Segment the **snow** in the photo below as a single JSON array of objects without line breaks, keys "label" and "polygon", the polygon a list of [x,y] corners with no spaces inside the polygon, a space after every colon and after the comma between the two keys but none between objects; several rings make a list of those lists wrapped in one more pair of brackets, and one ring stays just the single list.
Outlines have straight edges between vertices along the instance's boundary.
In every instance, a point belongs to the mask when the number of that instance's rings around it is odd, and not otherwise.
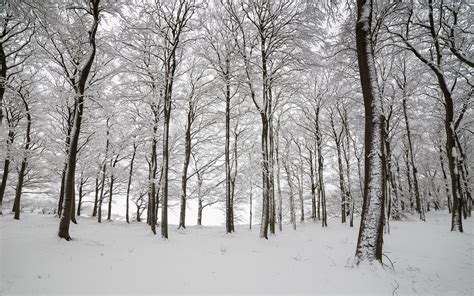
[{"label": "snow", "polygon": [[0,216],[0,295],[86,295],[165,294],[222,295],[236,294],[299,295],[429,295],[474,295],[473,274],[474,233],[472,219],[465,220],[465,233],[450,232],[450,216],[447,212],[439,213],[428,212],[426,222],[419,221],[414,217],[409,221],[391,221],[391,234],[384,234],[384,252],[394,264],[394,269],[375,265],[354,266],[352,262],[355,249],[358,230],[339,223],[337,219],[329,220],[329,228],[321,228],[320,223],[306,222],[293,231],[290,225],[286,225],[283,232],[267,240],[258,238],[258,225],[251,231],[240,225],[233,234],[226,235],[224,227],[189,227],[185,230],[170,225],[170,240],[165,240],[153,235],[143,223],[105,222],[100,224],[88,218],[78,217],[79,226],[71,224],[71,234],[75,240],[67,243],[56,236],[59,220],[53,216],[23,213],[20,221],[13,220],[11,215]]}]

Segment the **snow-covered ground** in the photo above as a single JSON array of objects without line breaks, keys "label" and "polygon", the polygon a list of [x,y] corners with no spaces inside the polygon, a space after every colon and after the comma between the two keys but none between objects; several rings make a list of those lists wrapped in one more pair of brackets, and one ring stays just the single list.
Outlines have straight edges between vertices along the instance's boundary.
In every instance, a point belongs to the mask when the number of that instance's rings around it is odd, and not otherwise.
[{"label": "snow-covered ground", "polygon": [[56,235],[58,219],[50,215],[23,214],[21,222],[13,220],[11,215],[0,216],[0,295],[24,294],[29,295],[121,295],[166,294],[221,295],[236,294],[259,295],[451,295],[474,295],[474,236],[472,219],[465,221],[465,234],[451,233],[448,213],[428,213],[426,222],[416,221],[391,222],[391,234],[385,236],[384,252],[393,263],[394,267],[363,266],[353,267],[350,261],[355,249],[358,227],[352,229],[331,219],[328,228],[322,229],[319,223],[307,222],[299,226],[296,232],[289,226],[267,241],[258,238],[258,226],[252,232],[242,225],[234,234],[225,235],[222,227],[189,227],[185,230],[176,230],[176,226],[170,226],[170,240],[162,240],[159,235],[153,236],[146,225],[135,223],[128,225],[123,222],[105,222],[100,224],[88,218],[79,218],[79,225],[71,225],[71,233],[75,240],[70,242],[58,239]]}]

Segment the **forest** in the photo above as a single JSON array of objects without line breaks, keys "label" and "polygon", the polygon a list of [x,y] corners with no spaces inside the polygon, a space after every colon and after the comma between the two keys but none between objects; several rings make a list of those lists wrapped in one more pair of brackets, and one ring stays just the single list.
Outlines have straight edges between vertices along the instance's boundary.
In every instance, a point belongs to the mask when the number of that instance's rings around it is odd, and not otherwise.
[{"label": "forest", "polygon": [[[461,0],[324,0],[0,0],[0,294],[196,294],[279,294],[473,295],[474,231],[471,217],[474,158],[473,74],[474,70],[472,2]],[[82,273],[93,271],[74,289]],[[234,288],[232,278],[247,285]],[[129,279],[134,270],[143,272]]]}]

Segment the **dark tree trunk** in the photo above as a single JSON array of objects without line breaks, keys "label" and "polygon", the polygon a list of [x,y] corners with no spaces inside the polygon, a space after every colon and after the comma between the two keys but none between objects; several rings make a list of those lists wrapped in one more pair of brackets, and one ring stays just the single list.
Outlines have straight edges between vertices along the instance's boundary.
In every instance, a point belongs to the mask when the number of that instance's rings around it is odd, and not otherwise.
[{"label": "dark tree trunk", "polygon": [[114,180],[115,180],[112,170],[111,173],[109,187],[109,195],[108,208],[107,217],[107,221],[111,221],[111,212],[112,208],[113,192]]},{"label": "dark tree trunk", "polygon": [[67,169],[65,183],[65,197],[64,210],[60,222],[58,236],[67,240],[71,240],[69,233],[69,228],[71,216],[72,204],[74,197],[74,182],[78,144],[82,119],[85,87],[96,53],[96,49],[95,38],[99,22],[99,4],[100,0],[96,0],[91,3],[90,12],[93,17],[92,29],[89,32],[89,44],[91,48],[90,54],[83,67],[79,70],[80,75],[75,91],[76,95],[75,102],[76,106],[74,114],[74,122],[71,134],[71,144],[69,148],[67,163]]},{"label": "dark tree trunk", "polygon": [[378,91],[377,78],[374,54],[371,35],[372,27],[373,4],[372,0],[357,0],[356,44],[360,77],[365,109],[365,177],[364,196],[361,221],[358,240],[356,250],[356,262],[367,261],[382,261],[383,225],[384,225],[385,175],[383,164],[384,153],[383,144],[383,128],[384,121],[381,106],[381,99]]},{"label": "dark tree trunk", "polygon": [[178,229],[182,227],[182,228],[186,228],[185,222],[186,212],[187,191],[188,171],[190,160],[191,155],[192,139],[191,135],[192,125],[194,118],[194,107],[191,98],[189,104],[189,110],[188,110],[186,127],[185,136],[185,145],[184,158],[183,169],[181,179],[181,188],[182,192],[181,194],[180,215]]},{"label": "dark tree trunk", "polygon": [[25,109],[27,121],[26,136],[26,141],[24,149],[24,154],[18,176],[18,180],[17,184],[14,205],[15,205],[14,212],[14,219],[20,220],[20,204],[22,191],[24,180],[26,173],[26,169],[28,161],[28,155],[30,147],[31,141],[31,116],[28,103],[25,97],[20,93]]},{"label": "dark tree trunk", "polygon": [[451,198],[448,181],[447,176],[444,165],[443,155],[443,151],[441,145],[441,143],[438,148],[439,152],[439,157],[441,169],[445,186],[445,190],[447,198],[447,205],[449,213],[453,212],[452,211],[452,203]]},{"label": "dark tree trunk", "polygon": [[98,199],[100,187],[99,186],[99,175],[97,175],[95,179],[95,195],[93,208],[92,217],[96,217],[97,213]]},{"label": "dark tree trunk", "polygon": [[151,157],[149,181],[148,203],[147,222],[150,225],[152,233],[156,235],[156,219],[155,214],[156,214],[155,210],[156,206],[156,184],[157,162],[157,127],[158,120],[157,119],[158,114],[158,110],[155,109],[153,110],[155,118],[155,125],[153,129],[153,136],[151,150]]},{"label": "dark tree trunk", "polygon": [[161,234],[163,238],[168,238],[168,186],[169,158],[169,130],[171,107],[171,101],[172,81],[168,87],[167,95],[165,93],[164,116],[163,139],[163,188],[162,205],[162,209]]},{"label": "dark tree trunk", "polygon": [[10,153],[11,145],[13,144],[14,140],[15,134],[13,130],[9,129],[8,135],[7,138],[7,145],[6,150],[7,148],[7,153],[6,157],[4,161],[3,173],[2,177],[2,181],[0,185],[0,214],[2,214],[2,208],[3,200],[6,188],[9,173],[10,159]]},{"label": "dark tree trunk", "polygon": [[311,149],[307,149],[309,150],[309,159],[310,173],[309,178],[310,176],[311,186],[311,198],[312,196],[311,202],[312,200],[311,207],[311,218],[315,221],[317,217],[316,200],[316,187],[315,183],[314,166],[313,153]]},{"label": "dark tree trunk", "polygon": [[287,160],[285,160],[284,165],[285,170],[287,178],[287,181],[289,189],[289,193],[290,213],[290,223],[293,225],[293,229],[296,230],[296,214],[294,197],[293,192],[293,183],[291,179],[291,173]]},{"label": "dark tree trunk", "polygon": [[137,149],[138,145],[135,143],[133,143],[133,150],[132,157],[130,163],[129,177],[128,180],[126,196],[126,222],[129,223],[130,223],[129,218],[129,206],[130,192],[132,181],[133,171],[133,167]]},{"label": "dark tree trunk", "polygon": [[0,72],[0,126],[2,125],[4,116],[3,113],[3,100],[6,86],[7,70],[7,65],[6,54],[4,50],[4,46],[2,42],[0,42],[0,67],[1,65]]},{"label": "dark tree trunk", "polygon": [[231,94],[229,70],[230,66],[230,59],[226,58],[225,64],[226,68],[224,75],[226,85],[225,98],[225,156],[225,179],[226,177],[225,186],[225,211],[226,229],[226,233],[232,233],[232,223],[231,219],[232,214],[231,203],[231,176],[230,153],[230,106]]},{"label": "dark tree trunk", "polygon": [[108,153],[110,143],[109,136],[110,131],[109,130],[109,119],[107,119],[106,145],[105,150],[105,158],[102,167],[102,175],[100,193],[99,197],[98,214],[97,212],[98,219],[98,223],[101,223],[102,219],[102,206],[104,197],[104,193],[106,176],[107,165]]},{"label": "dark tree trunk", "polygon": [[318,166],[318,205],[317,209],[318,215],[318,219],[320,219],[322,223],[322,227],[327,227],[326,197],[325,195],[324,178],[323,174],[324,170],[324,161],[322,151],[322,135],[319,124],[319,119],[320,109],[319,107],[316,109],[315,120],[316,147]]},{"label": "dark tree trunk", "polygon": [[77,208],[77,216],[80,216],[81,214],[81,208],[83,196],[83,186],[85,183],[83,175],[83,171],[82,170],[81,174],[79,186],[79,196]]},{"label": "dark tree trunk", "polygon": [[282,227],[283,221],[282,223],[283,213],[282,215],[283,209],[282,210],[283,205],[282,196],[280,176],[281,169],[280,166],[279,143],[279,124],[278,124],[275,135],[275,144],[276,168],[276,178],[277,186],[278,202],[277,215],[278,225],[279,231],[282,231]]},{"label": "dark tree trunk", "polygon": [[413,185],[415,196],[416,210],[420,215],[420,219],[424,221],[425,220],[423,210],[421,206],[420,194],[419,189],[418,181],[417,170],[415,163],[413,148],[411,136],[411,132],[409,122],[407,111],[407,105],[406,107],[407,99],[404,95],[402,101],[405,122],[407,137],[408,147],[407,147],[413,174]]}]

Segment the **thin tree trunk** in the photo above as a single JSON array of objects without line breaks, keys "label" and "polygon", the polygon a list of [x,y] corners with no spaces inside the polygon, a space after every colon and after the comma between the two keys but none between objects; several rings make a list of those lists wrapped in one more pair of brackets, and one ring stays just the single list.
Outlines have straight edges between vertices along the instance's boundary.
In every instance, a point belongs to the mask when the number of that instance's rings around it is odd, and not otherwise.
[{"label": "thin tree trunk", "polygon": [[132,181],[133,171],[133,167],[137,149],[138,145],[135,143],[133,143],[133,150],[132,157],[130,163],[129,177],[128,179],[126,197],[126,222],[129,223],[130,223],[129,218],[129,205],[130,193]]},{"label": "thin tree trunk", "polygon": [[416,210],[420,215],[420,219],[424,221],[425,220],[423,210],[422,212],[421,204],[419,188],[418,182],[417,169],[415,164],[413,148],[411,136],[411,132],[409,122],[407,111],[407,105],[406,107],[407,100],[406,96],[403,96],[402,103],[404,115],[406,129],[407,135],[409,158],[411,164],[413,175],[413,185],[415,193]]},{"label": "thin tree trunk", "polygon": [[96,217],[97,213],[98,199],[100,186],[99,188],[99,175],[97,175],[95,179],[95,192],[94,203],[93,208],[92,217]]},{"label": "thin tree trunk", "polygon": [[439,150],[439,158],[440,162],[441,170],[443,174],[443,178],[445,186],[445,190],[447,198],[447,205],[449,213],[453,212],[452,211],[452,205],[450,192],[448,183],[447,176],[444,165],[443,156],[443,151],[441,145],[441,143],[438,148]]},{"label": "thin tree trunk", "polygon": [[185,224],[186,210],[187,190],[188,170],[190,161],[192,140],[191,136],[191,132],[194,114],[194,107],[190,98],[189,105],[189,110],[188,110],[186,127],[185,136],[185,144],[184,159],[182,175],[181,180],[181,189],[182,193],[181,194],[180,215],[178,229],[182,227],[186,228]]},{"label": "thin tree trunk", "polygon": [[107,217],[107,221],[111,221],[112,200],[113,196],[113,190],[114,182],[115,178],[114,177],[113,170],[111,170],[110,180],[109,187],[109,195],[108,208]]},{"label": "thin tree trunk", "polygon": [[14,131],[10,129],[8,133],[7,140],[7,145],[6,150],[7,148],[7,153],[6,157],[4,161],[3,173],[2,177],[2,181],[0,185],[0,216],[2,213],[2,208],[3,200],[6,188],[9,172],[11,147],[14,141],[14,135],[15,137]]},{"label": "thin tree trunk", "polygon": [[315,221],[317,217],[316,200],[316,187],[314,177],[315,179],[314,170],[313,153],[311,149],[307,149],[309,150],[309,160],[310,172],[311,190],[312,203],[311,204],[311,218]]},{"label": "thin tree trunk", "polygon": [[81,171],[81,175],[79,185],[79,198],[77,208],[77,214],[75,215],[80,216],[81,214],[81,209],[83,194],[83,186],[85,182],[84,183],[83,171]]},{"label": "thin tree trunk", "polygon": [[24,149],[24,155],[22,161],[20,170],[18,176],[18,180],[16,188],[15,200],[14,202],[15,206],[14,213],[14,219],[20,220],[20,204],[23,185],[26,172],[26,168],[28,163],[28,155],[30,147],[31,139],[31,116],[28,103],[22,94],[22,100],[25,108],[27,120],[26,137],[26,141]]}]

